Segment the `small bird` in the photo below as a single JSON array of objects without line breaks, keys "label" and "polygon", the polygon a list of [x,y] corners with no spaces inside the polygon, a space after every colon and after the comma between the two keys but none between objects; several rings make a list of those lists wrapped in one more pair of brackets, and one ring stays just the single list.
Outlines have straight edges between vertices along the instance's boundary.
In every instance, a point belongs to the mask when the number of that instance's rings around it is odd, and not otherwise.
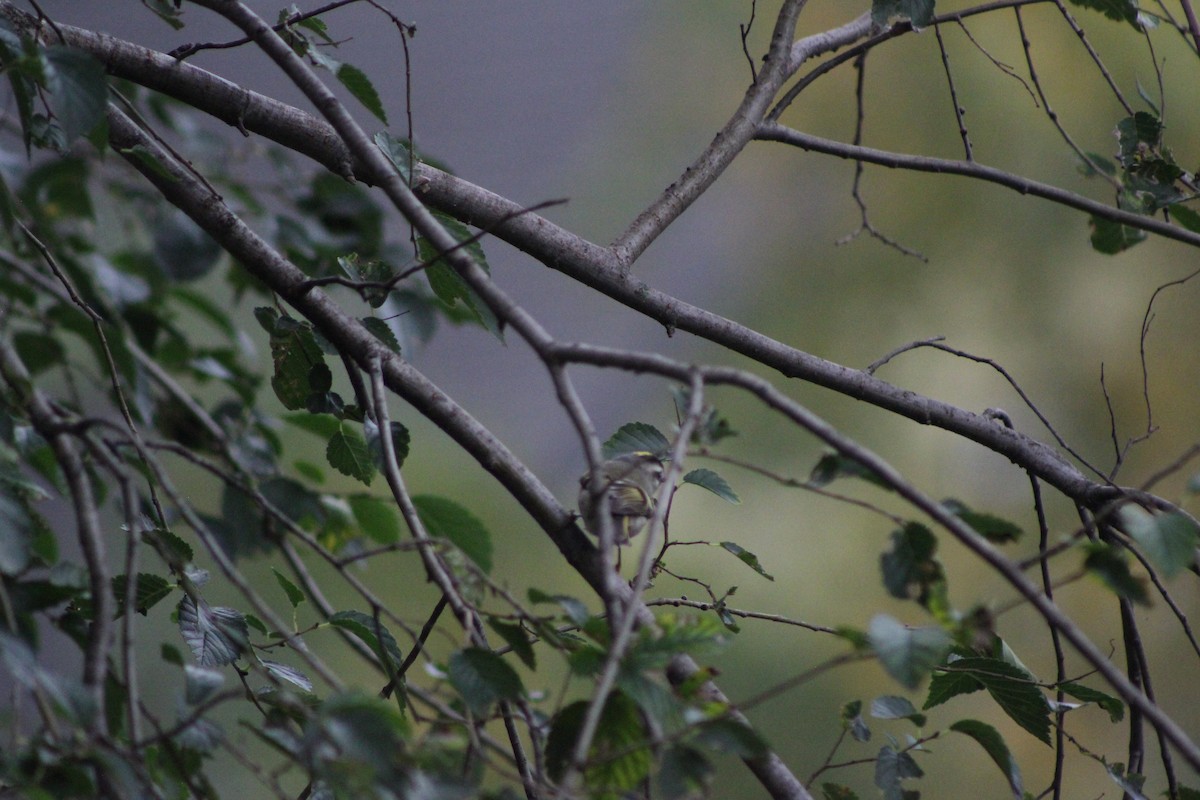
[{"label": "small bird", "polygon": [[614,544],[625,544],[642,530],[654,512],[658,490],[663,482],[665,470],[662,460],[649,451],[638,451],[619,455],[603,462],[595,469],[581,476],[578,503],[581,515],[588,531],[597,536],[601,534],[601,520],[597,517],[601,494],[608,492]]}]

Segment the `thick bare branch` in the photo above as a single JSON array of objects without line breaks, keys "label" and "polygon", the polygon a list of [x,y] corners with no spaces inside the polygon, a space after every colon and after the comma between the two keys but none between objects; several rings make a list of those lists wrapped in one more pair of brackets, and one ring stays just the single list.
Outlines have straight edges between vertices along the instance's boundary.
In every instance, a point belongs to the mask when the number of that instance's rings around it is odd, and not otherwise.
[{"label": "thick bare branch", "polygon": [[[594,244],[494,193],[426,165],[419,165],[414,187],[424,203],[492,233],[549,266],[660,322],[670,330],[683,330],[712,341],[792,377],[808,381],[919,422],[948,430],[1001,454],[1084,505],[1095,506],[1113,495],[1111,488],[1091,482],[1052,449],[1020,432],[1005,430],[984,417],[894,385],[789,346],[724,317],[657,290],[627,273],[614,250]],[[217,117],[278,141],[342,174],[350,170],[363,183],[376,184],[385,178],[354,158],[328,123],[277,101],[244,90],[205,71],[126,42],[61,25],[67,41],[104,59],[112,73],[176,96]],[[1200,236],[1154,219],[1130,214],[1061,190],[978,164],[893,154],[812,137],[778,125],[779,136],[796,137],[811,149],[874,163],[977,177],[1191,244],[1200,243]],[[772,139],[777,127],[765,123],[758,137]]]}]

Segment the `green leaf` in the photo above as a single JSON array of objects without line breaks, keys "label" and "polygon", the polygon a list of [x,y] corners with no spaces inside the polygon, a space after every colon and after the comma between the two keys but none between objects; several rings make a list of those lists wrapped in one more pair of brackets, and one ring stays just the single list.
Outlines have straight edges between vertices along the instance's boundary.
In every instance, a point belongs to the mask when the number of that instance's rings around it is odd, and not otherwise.
[{"label": "green leaf", "polygon": [[[635,788],[648,776],[652,759],[638,706],[618,690],[609,696],[587,758],[588,766],[584,772],[584,782],[591,796],[617,797]],[[587,701],[578,701],[563,708],[552,723],[545,750],[547,771],[554,780],[561,780],[570,765],[574,747],[588,707]]]},{"label": "green leaf", "polygon": [[390,350],[399,355],[401,352],[401,346],[395,334],[389,325],[383,320],[377,317],[364,317],[360,321],[364,328],[383,343]]},{"label": "green leaf", "polygon": [[761,565],[757,556],[749,551],[734,543],[726,541],[719,543],[721,547],[734,555],[753,570],[769,580],[774,582],[774,577],[765,571]]},{"label": "green leaf", "polygon": [[926,720],[926,716],[922,714],[905,698],[897,696],[881,696],[873,699],[870,712],[873,717],[881,719],[907,719],[911,721],[918,727],[924,727]]},{"label": "green leaf", "polygon": [[342,63],[336,71],[337,78],[350,92],[357,99],[373,114],[387,126],[388,121],[382,102],[372,83],[363,71],[349,64]]},{"label": "green leaf", "polygon": [[[426,276],[435,295],[448,309],[462,308],[468,319],[479,324],[503,342],[503,329],[489,308],[441,256],[440,252],[425,237],[418,237],[417,241],[419,257],[426,266]],[[459,243],[473,240],[463,246],[469,256],[487,272],[491,271],[478,239],[472,240],[473,236],[468,228],[456,219],[435,211],[434,216],[450,236]]]},{"label": "green leaf", "polygon": [[658,783],[663,797],[667,800],[683,800],[700,796],[706,796],[715,771],[713,765],[700,751],[684,744],[676,744],[671,746],[663,753],[659,767]]},{"label": "green leaf", "polygon": [[647,452],[660,457],[667,455],[670,450],[670,441],[654,426],[646,423],[632,422],[621,426],[602,446],[602,455],[607,460],[626,453]]},{"label": "green leaf", "polygon": [[502,658],[488,650],[472,647],[458,651],[451,656],[448,665],[448,679],[477,717],[484,717],[494,703],[505,700],[516,701],[525,693],[519,676]]},{"label": "green leaf", "polygon": [[241,613],[231,608],[210,606],[201,598],[198,603],[189,595],[185,594],[178,606],[178,622],[180,631],[200,666],[216,666],[233,663],[248,648],[249,633],[245,618]]},{"label": "green leaf", "polygon": [[513,651],[529,669],[536,670],[536,662],[530,636],[521,625],[507,622],[494,617],[488,617],[488,624],[496,633],[500,635]]},{"label": "green leaf", "polygon": [[260,661],[261,666],[275,678],[286,681],[296,686],[306,693],[311,693],[313,689],[312,681],[296,669],[290,666],[264,659]]},{"label": "green leaf", "polygon": [[1099,542],[1089,542],[1084,547],[1085,552],[1084,569],[1096,576],[1116,594],[1144,605],[1149,605],[1149,600],[1144,579],[1132,575],[1126,558],[1123,553],[1107,543]]},{"label": "green leaf", "polygon": [[314,275],[328,271],[330,262],[348,253],[354,253],[367,261],[380,254],[384,236],[382,211],[375,200],[361,184],[347,182],[340,176],[327,171],[318,171],[309,182],[308,192],[295,201],[296,209],[304,214],[301,220],[285,217],[280,220],[282,243],[302,268]]},{"label": "green leaf", "polygon": [[892,596],[901,599],[909,599],[915,594],[921,604],[926,606],[932,587],[945,582],[944,572],[941,563],[934,558],[937,546],[936,536],[925,526],[915,522],[909,522],[891,534],[892,548],[881,556],[881,566],[885,587]]},{"label": "green leaf", "polygon": [[[705,404],[702,408],[696,425],[690,438],[691,444],[704,445],[715,444],[726,438],[738,435],[729,422],[716,408]],[[691,388],[687,385],[678,385],[671,388],[671,392],[678,415],[682,417],[691,406]]]},{"label": "green leaf", "polygon": [[191,545],[168,529],[158,528],[143,533],[143,540],[151,545],[173,572],[182,572],[184,566],[195,559]]},{"label": "green leaf", "polygon": [[1098,252],[1109,255],[1114,255],[1124,251],[1146,239],[1146,231],[1126,226],[1094,215],[1089,218],[1089,223],[1092,230],[1090,240],[1093,247]]},{"label": "green leaf", "polygon": [[397,139],[386,131],[381,131],[375,135],[373,140],[376,145],[396,168],[406,183],[411,182],[410,166],[414,166],[420,162],[413,153],[410,147],[410,143],[405,139]]},{"label": "green leaf", "polygon": [[718,621],[709,616],[678,618],[671,614],[664,614],[659,617],[660,634],[656,635],[643,631],[624,659],[623,666],[627,669],[639,671],[666,668],[669,662],[678,655],[686,653],[699,658],[705,653],[723,646],[726,640]]},{"label": "green leaf", "polygon": [[591,615],[584,603],[577,598],[565,595],[550,595],[536,588],[532,588],[527,592],[531,603],[554,603],[560,606],[568,620],[574,625],[581,628],[591,619]]},{"label": "green leaf", "polygon": [[17,352],[29,371],[31,375],[35,376],[47,369],[60,365],[65,361],[66,351],[59,339],[44,334],[27,331],[20,331],[12,336],[12,342]]},{"label": "green leaf", "polygon": [[332,386],[332,372],[326,364],[322,361],[311,366],[308,375],[308,382],[311,393],[324,393],[329,392]]},{"label": "green leaf", "polygon": [[[397,275],[391,265],[381,259],[360,259],[357,253],[351,253],[347,255],[337,257],[337,264],[350,280],[363,284],[386,284]],[[385,303],[390,293],[388,289],[378,285],[358,285],[356,289],[372,308],[379,308]]]},{"label": "green leaf", "polygon": [[1020,771],[1016,762],[999,732],[991,726],[975,720],[965,719],[952,724],[949,729],[975,739],[1001,770],[1016,800],[1023,798],[1023,783]]},{"label": "green leaf", "polygon": [[153,223],[153,253],[155,264],[163,274],[173,284],[197,280],[212,271],[224,252],[213,238],[180,210],[173,209],[157,216]]},{"label": "green leaf", "polygon": [[1095,703],[1109,714],[1112,723],[1119,723],[1124,717],[1124,703],[1115,697],[1083,685],[1071,682],[1065,682],[1058,687],[1066,694],[1085,703]]},{"label": "green leaf", "polygon": [[[0,663],[18,685],[46,696],[67,720],[80,727],[88,726],[95,717],[98,711],[89,692],[85,691],[80,683],[69,676],[56,674],[43,666],[25,641],[4,630],[0,630]],[[6,755],[13,753],[6,748]]]},{"label": "green leaf", "polygon": [[1126,773],[1124,764],[1118,762],[1108,766],[1108,775],[1123,791],[1128,796],[1133,800],[1147,800],[1143,792],[1146,776],[1133,772]]},{"label": "green leaf", "polygon": [[858,795],[847,787],[829,782],[826,782],[821,785],[822,793],[822,800],[859,800]]},{"label": "green leaf", "polygon": [[1117,177],[1117,166],[1111,159],[1094,152],[1086,152],[1087,160],[1079,162],[1079,171],[1088,178],[1099,174],[1103,174],[1112,177]]},{"label": "green leaf", "polygon": [[262,328],[269,334],[273,334],[277,322],[281,317],[280,313],[274,308],[266,306],[254,307],[253,312],[255,319]]},{"label": "green leaf", "polygon": [[304,592],[297,587],[294,583],[280,572],[276,568],[272,567],[272,571],[278,583],[284,592],[293,609],[306,600]]},{"label": "green leaf", "polygon": [[375,473],[375,467],[362,435],[342,424],[329,440],[326,450],[327,462],[339,472],[369,485]]},{"label": "green leaf", "polygon": [[942,501],[941,506],[949,513],[958,517],[975,531],[992,543],[1001,544],[1017,541],[1023,534],[1022,528],[1016,524],[997,516],[987,513],[974,511],[958,500],[950,498]]},{"label": "green leaf", "polygon": [[891,492],[892,487],[878,475],[860,462],[834,452],[827,452],[814,467],[809,478],[809,484],[816,487],[826,486],[836,479],[846,477],[857,477]]},{"label": "green leaf", "polygon": [[928,709],[944,703],[956,696],[972,693],[984,689],[983,683],[968,672],[954,671],[938,671],[933,674],[923,708]]},{"label": "green leaf", "polygon": [[928,26],[933,19],[935,0],[873,0],[871,13],[873,22],[878,26],[887,26],[894,17],[909,20],[914,31],[918,31]]},{"label": "green leaf", "polygon": [[[136,580],[134,601],[135,605],[135,611],[143,615],[147,614],[148,610],[170,594],[174,588],[173,584],[160,576],[149,573],[139,573]],[[121,617],[125,612],[125,605],[127,590],[127,575],[116,575],[111,580],[112,590],[117,603],[117,610],[116,617]]]},{"label": "green leaf", "polygon": [[1198,532],[1195,524],[1184,514],[1177,512],[1155,515],[1138,506],[1127,504],[1119,510],[1120,525],[1131,537],[1152,564],[1168,578],[1189,567],[1194,563]]},{"label": "green leaf", "polygon": [[439,496],[423,495],[413,497],[413,503],[424,526],[430,536],[448,540],[462,551],[485,573],[490,573],[492,566],[492,543],[490,533],[478,518],[453,501]]},{"label": "green leaf", "polygon": [[848,642],[855,651],[860,653],[864,653],[870,649],[871,645],[869,637],[867,633],[861,630],[847,626],[838,626],[835,630],[834,635]]},{"label": "green leaf", "polygon": [[362,531],[371,539],[382,544],[391,544],[399,541],[401,536],[401,527],[393,499],[364,494],[355,494],[347,497],[346,499]]},{"label": "green leaf", "polygon": [[160,657],[166,663],[172,664],[176,666],[183,666],[184,662],[182,654],[175,646],[164,642],[160,648]]},{"label": "green leaf", "polygon": [[[401,781],[397,770],[411,750],[409,725],[398,709],[376,697],[353,692],[331,696],[324,700],[305,726],[303,743],[307,752],[318,751],[317,764],[328,777],[342,776],[339,781],[361,789],[356,792],[336,792],[337,797],[380,796],[386,792],[374,790],[393,780]],[[327,788],[320,793],[326,799],[336,794]]]},{"label": "green leaf", "polygon": [[[275,320],[270,339],[270,346],[274,367],[271,385],[281,403],[289,410],[305,409],[310,393],[309,375],[315,365],[324,363],[324,356],[308,323],[295,320],[290,317],[282,316]],[[264,322],[263,315],[259,315],[260,324]]]},{"label": "green leaf", "polygon": [[[991,658],[972,657],[953,660],[943,667],[944,671],[971,678],[985,688],[1005,713],[1024,729],[1046,744],[1050,745],[1049,704],[1034,680],[1027,672],[1003,660]],[[928,709],[934,705],[932,688],[924,708]]]},{"label": "green leaf", "polygon": [[872,736],[871,731],[862,716],[862,703],[859,699],[847,703],[842,706],[840,717],[843,729],[847,730],[857,742],[868,742]]},{"label": "green leaf", "polygon": [[139,144],[129,148],[122,148],[118,151],[123,156],[130,158],[153,173],[159,178],[172,183],[178,182],[179,178],[164,165],[155,152],[143,145]]},{"label": "green leaf", "polygon": [[[329,35],[327,26],[323,20],[319,17],[308,17],[301,20],[295,20],[295,25],[315,33],[321,40],[328,44],[335,45],[337,44]],[[294,19],[294,15],[288,15],[286,19],[281,19],[281,22],[289,23]],[[285,16],[281,12],[281,17]]]},{"label": "green leaf", "polygon": [[231,320],[228,308],[220,304],[203,292],[191,287],[181,286],[173,286],[169,291],[170,297],[192,309],[211,324],[217,328],[231,340],[237,339],[238,329]]},{"label": "green leaf", "polygon": [[941,661],[951,644],[950,638],[941,628],[931,627],[910,628],[888,615],[877,615],[871,620],[868,631],[869,642],[886,671],[904,686],[913,689]]},{"label": "green leaf", "polygon": [[892,747],[884,746],[876,757],[874,776],[874,784],[883,791],[885,800],[901,800],[905,795],[901,782],[906,779],[922,777],[924,773],[909,753],[899,752]]},{"label": "green leaf", "polygon": [[[623,669],[618,673],[617,684],[622,691],[635,702],[646,716],[665,733],[682,731],[687,724],[685,715],[687,711],[685,704],[664,682],[656,679],[649,672],[623,664]],[[590,674],[595,676],[603,668],[604,654],[601,650],[600,662]]]},{"label": "green leaf", "polygon": [[336,418],[330,415],[315,414],[301,412],[281,415],[284,421],[300,429],[327,440],[340,430],[342,423]]},{"label": "green leaf", "polygon": [[304,460],[295,460],[292,465],[298,474],[313,484],[319,485],[324,483],[326,477],[324,471],[319,467],[311,462]]},{"label": "green leaf", "polygon": [[[401,423],[391,419],[389,426],[392,436],[392,446],[398,467],[402,467],[409,454],[411,438],[408,429]],[[364,426],[367,434],[367,445],[375,464],[382,470],[384,453],[378,426],[369,422]]]},{"label": "green leaf", "polygon": [[[318,525],[327,519],[329,511],[320,494],[298,481],[282,477],[274,477],[261,481],[260,490],[264,497],[281,513],[300,524],[306,526]],[[257,510],[252,502],[245,512],[257,516]]]},{"label": "green leaf", "polygon": [[682,481],[706,489],[721,498],[736,505],[741,502],[739,497],[725,480],[717,473],[709,469],[701,468],[690,471],[682,477]]},{"label": "green leaf", "polygon": [[32,547],[33,522],[24,502],[6,492],[0,495],[0,574],[11,576],[19,574],[30,564],[33,555]]},{"label": "green leaf", "polygon": [[178,17],[180,14],[180,10],[168,0],[147,0],[142,4],[159,17],[158,18],[174,30],[178,30],[186,26]]},{"label": "green leaf", "polygon": [[330,624],[351,633],[367,644],[380,659],[390,660],[393,670],[398,669],[403,662],[403,655],[395,639],[385,625],[368,614],[355,610],[336,612],[329,619]]},{"label": "green leaf", "polygon": [[1173,220],[1186,229],[1195,233],[1200,233],[1200,214],[1188,207],[1178,204],[1168,207]]},{"label": "green leaf", "polygon": [[1135,0],[1069,0],[1073,4],[1085,8],[1099,11],[1112,20],[1127,22],[1140,30],[1138,22],[1138,7]]},{"label": "green leaf", "polygon": [[[72,217],[93,218],[94,211],[90,193],[87,189],[90,163],[80,158],[69,157],[49,161],[31,170],[20,191],[20,198],[37,213],[54,220]],[[90,323],[84,315],[77,318],[82,329],[79,333],[86,338],[91,336]]]},{"label": "green leaf", "polygon": [[50,95],[50,105],[55,118],[62,129],[67,146],[90,131],[104,119],[108,98],[106,76],[103,65],[95,58],[86,52],[62,45],[53,45],[45,48],[46,78],[46,87]]},{"label": "green leaf", "polygon": [[215,694],[225,684],[225,674],[218,670],[198,666],[187,663],[184,667],[185,681],[185,702],[191,706],[195,706],[203,702]]},{"label": "green leaf", "polygon": [[1146,154],[1148,150],[1154,151],[1161,145],[1164,126],[1155,114],[1140,111],[1119,121],[1116,128],[1120,150],[1119,154],[1122,165],[1128,168],[1134,167]]}]

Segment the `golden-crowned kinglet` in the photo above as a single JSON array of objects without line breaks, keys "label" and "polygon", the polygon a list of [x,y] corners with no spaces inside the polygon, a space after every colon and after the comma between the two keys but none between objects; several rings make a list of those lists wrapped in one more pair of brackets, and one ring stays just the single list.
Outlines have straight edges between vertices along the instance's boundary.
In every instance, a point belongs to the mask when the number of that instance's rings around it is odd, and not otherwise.
[{"label": "golden-crowned kinglet", "polygon": [[614,544],[624,544],[641,531],[654,512],[657,494],[664,477],[663,461],[650,452],[640,451],[622,454],[601,463],[596,469],[581,476],[578,502],[581,515],[588,530],[596,536],[601,535],[601,525],[596,513],[600,506],[600,493],[608,492]]}]

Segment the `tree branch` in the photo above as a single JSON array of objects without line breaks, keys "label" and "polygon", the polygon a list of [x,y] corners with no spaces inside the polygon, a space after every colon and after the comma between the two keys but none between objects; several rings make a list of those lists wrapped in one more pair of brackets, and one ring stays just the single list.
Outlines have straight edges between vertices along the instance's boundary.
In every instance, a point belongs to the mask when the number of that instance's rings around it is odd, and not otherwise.
[{"label": "tree branch", "polygon": [[[413,186],[426,204],[488,231],[547,265],[672,329],[687,331],[771,367],[786,376],[804,380],[917,421],[960,435],[1004,456],[1082,504],[1093,508],[1113,495],[1110,488],[1093,483],[1054,450],[1024,434],[1003,429],[982,416],[893,385],[856,370],[798,350],[726,318],[655,289],[625,272],[615,252],[586,240],[533,213],[522,214],[522,205],[424,164],[418,166]],[[110,37],[60,25],[66,41],[103,59],[111,73],[174,96],[224,121],[264,135],[317,161],[331,170],[376,185],[383,177],[355,159],[328,123],[285,104],[246,90],[194,66],[178,63],[154,51]],[[931,172],[952,172],[991,181],[1192,244],[1200,244],[1200,237],[1151,218],[1132,215],[1066,192],[973,163],[924,159]],[[906,161],[923,159],[860,148],[796,133],[810,149],[891,166],[907,166]],[[0,8],[17,14],[27,27],[36,23],[3,0]]]},{"label": "tree branch", "polygon": [[1021,193],[1043,198],[1058,204],[1073,208],[1107,220],[1150,232],[1196,247],[1200,247],[1200,234],[1149,216],[1140,215],[1104,204],[1066,190],[972,161],[953,160],[927,156],[914,156],[847,144],[801,132],[778,123],[764,123],[757,138],[792,145],[808,151],[913,171],[965,176],[1007,187]]}]

